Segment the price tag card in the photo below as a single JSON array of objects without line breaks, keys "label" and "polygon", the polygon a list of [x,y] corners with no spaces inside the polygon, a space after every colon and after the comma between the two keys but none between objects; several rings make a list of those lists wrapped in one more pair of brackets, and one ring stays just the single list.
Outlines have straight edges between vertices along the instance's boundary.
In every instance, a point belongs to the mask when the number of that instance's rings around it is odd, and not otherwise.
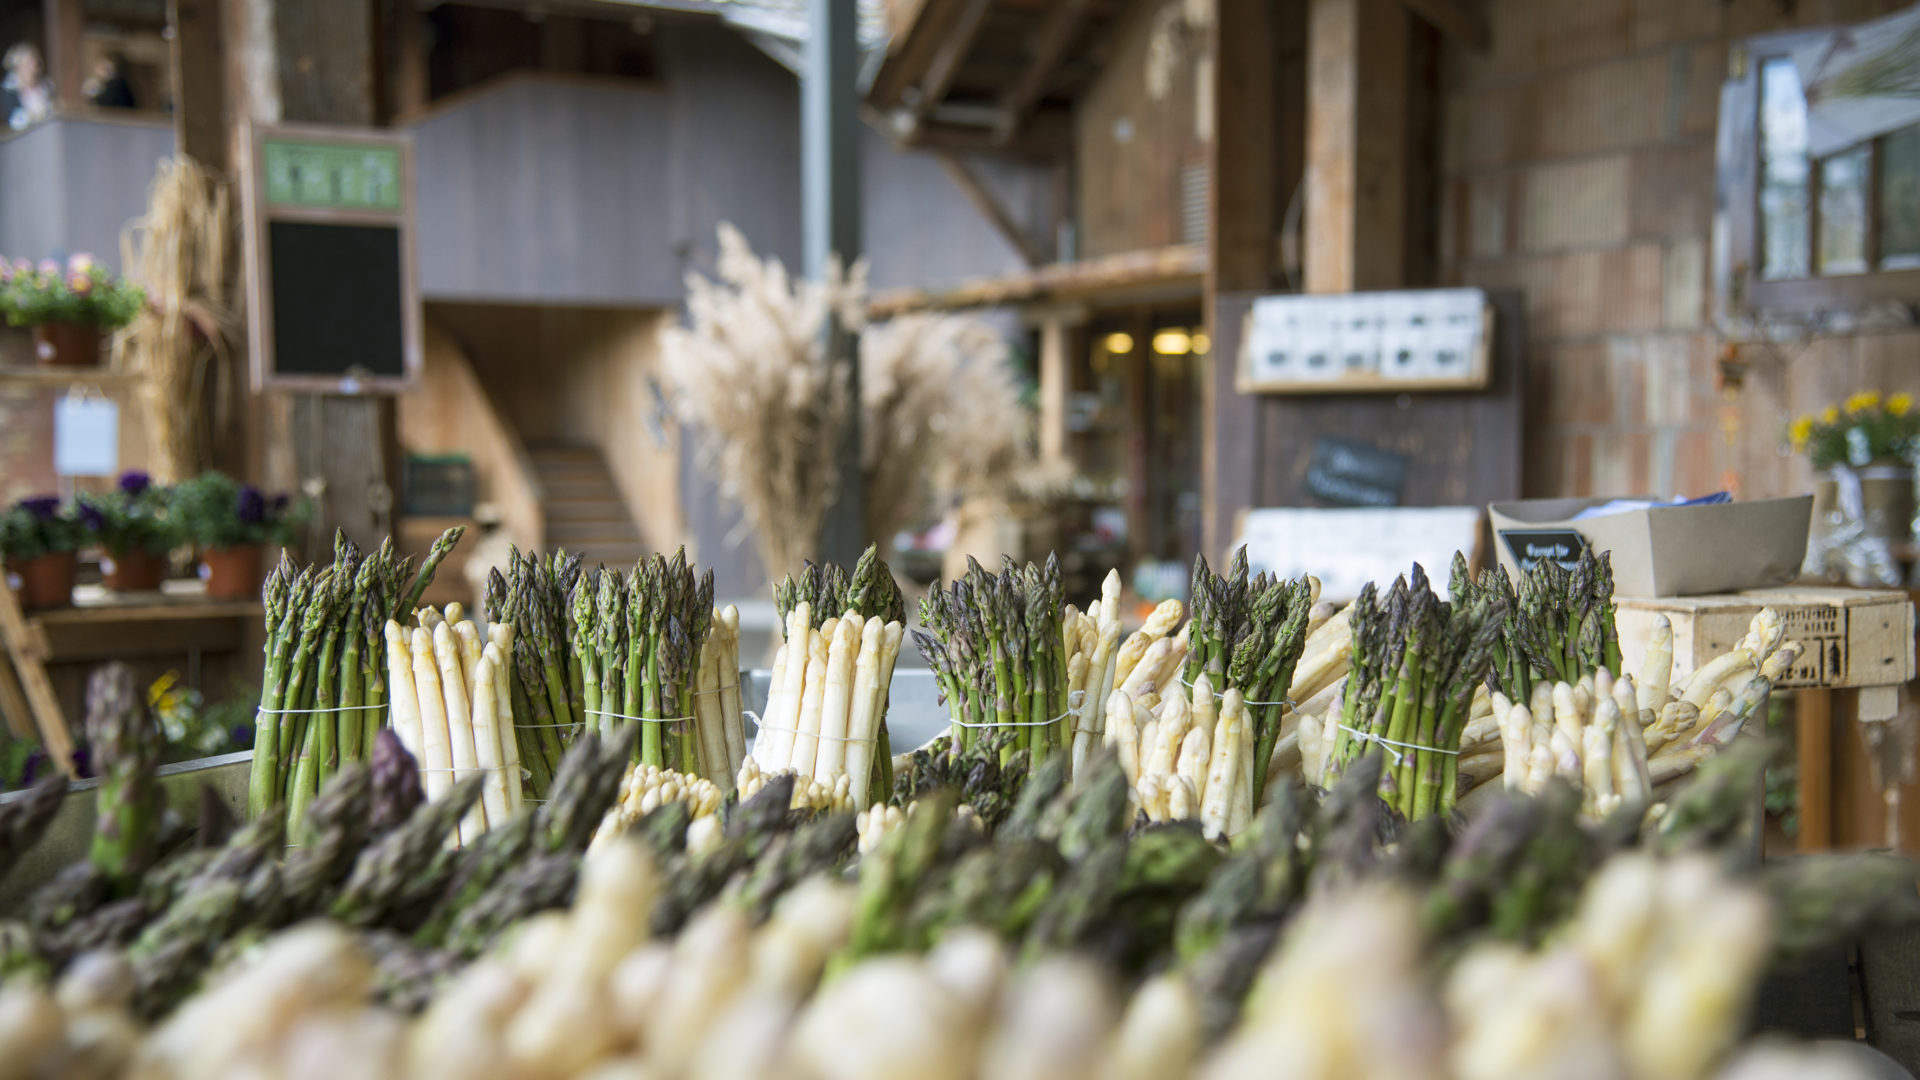
[{"label": "price tag card", "polygon": [[118,472],[118,405],[107,398],[69,395],[56,402],[54,417],[54,467],[57,475],[82,477],[113,476]]}]

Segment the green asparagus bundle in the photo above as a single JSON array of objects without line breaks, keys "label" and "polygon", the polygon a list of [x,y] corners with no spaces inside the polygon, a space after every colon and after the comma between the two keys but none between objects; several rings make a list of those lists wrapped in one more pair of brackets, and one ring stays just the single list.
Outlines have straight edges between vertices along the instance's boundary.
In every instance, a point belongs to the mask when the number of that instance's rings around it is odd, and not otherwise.
[{"label": "green asparagus bundle", "polygon": [[514,625],[510,671],[510,705],[521,764],[527,770],[529,793],[534,800],[544,800],[565,748],[587,723],[583,686],[576,692],[569,596],[581,576],[581,557],[558,550],[550,556],[524,555],[515,549],[510,553],[509,570],[504,576],[496,569],[490,574],[483,600],[488,621]]},{"label": "green asparagus bundle", "polygon": [[1384,752],[1388,763],[1381,780],[1381,795],[1407,820],[1451,812],[1457,795],[1458,754],[1475,687],[1486,678],[1504,625],[1505,601],[1497,595],[1482,592],[1452,603],[1437,599],[1421,566],[1414,565],[1411,581],[1401,576],[1382,600],[1372,583],[1364,587],[1352,611],[1351,669],[1339,710],[1329,713],[1340,720],[1332,757],[1336,770],[1345,768],[1364,753]]},{"label": "green asparagus bundle", "polygon": [[1203,555],[1196,558],[1191,580],[1191,624],[1184,682],[1191,688],[1204,673],[1217,696],[1232,688],[1242,694],[1248,720],[1254,725],[1255,752],[1253,757],[1255,797],[1265,790],[1268,766],[1279,737],[1289,687],[1306,642],[1309,615],[1318,598],[1318,582],[1306,577],[1286,582],[1266,573],[1250,578],[1245,546],[1237,550],[1226,577],[1213,575]]},{"label": "green asparagus bundle", "polygon": [[363,555],[343,533],[336,534],[332,565],[297,569],[284,553],[264,585],[266,660],[249,783],[248,816],[254,818],[276,805],[285,805],[291,829],[297,831],[321,786],[344,765],[367,760],[375,735],[386,725],[387,675],[385,624],[390,619],[406,625],[439,566],[464,534],[457,526],[440,535],[415,574],[411,558],[397,557],[390,538],[372,555]]},{"label": "green asparagus bundle", "polygon": [[904,633],[904,603],[893,574],[874,546],[868,548],[850,574],[839,566],[807,563],[797,577],[788,577],[774,587],[775,607],[781,618],[784,641],[775,658],[766,709],[753,749],[754,770],[764,775],[789,771],[829,790],[845,785],[856,810],[864,813],[875,802],[884,803],[892,788],[890,739],[885,722],[892,674]]},{"label": "green asparagus bundle", "polygon": [[913,631],[916,645],[934,671],[954,722],[952,746],[964,750],[989,729],[1002,729],[1015,733],[1004,754],[1026,748],[1036,766],[1072,743],[1070,684],[1065,635],[1066,617],[1058,556],[1051,553],[1044,567],[1031,564],[1019,569],[1007,558],[999,575],[991,574],[970,558],[968,573],[945,590],[934,588],[921,603],[921,627]]},{"label": "green asparagus bundle", "polygon": [[1571,569],[1553,560],[1540,560],[1522,574],[1517,586],[1502,567],[1484,572],[1477,583],[1471,579],[1464,557],[1456,554],[1449,593],[1456,603],[1487,595],[1499,601],[1505,612],[1501,635],[1494,647],[1490,684],[1515,702],[1529,701],[1536,681],[1575,683],[1602,668],[1616,675],[1621,673],[1621,654],[1615,620],[1610,554],[1586,549]]}]

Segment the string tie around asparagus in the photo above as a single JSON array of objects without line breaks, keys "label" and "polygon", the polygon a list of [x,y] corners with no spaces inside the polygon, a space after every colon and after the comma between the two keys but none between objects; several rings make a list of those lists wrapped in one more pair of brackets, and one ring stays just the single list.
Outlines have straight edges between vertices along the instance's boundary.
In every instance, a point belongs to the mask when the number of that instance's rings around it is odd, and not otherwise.
[{"label": "string tie around asparagus", "polygon": [[[1071,717],[1077,720],[1081,714],[1086,691],[1080,690],[1071,692],[1068,710],[1051,719],[1039,721],[1018,721],[971,723],[955,719],[950,722],[956,726],[972,729],[1021,728],[1038,728],[1049,727]],[[1070,699],[1077,694],[1082,700],[1076,703]],[[1081,730],[1076,726],[1073,730],[1077,731]]]},{"label": "string tie around asparagus", "polygon": [[803,732],[793,728],[772,726],[765,723],[755,711],[742,709],[742,715],[753,722],[756,731],[773,731],[809,737],[822,741],[842,743],[872,743],[877,741],[877,737],[834,736],[811,731]]},{"label": "string tie around asparagus", "polygon": [[[1447,756],[1460,757],[1462,752],[1457,749],[1449,749],[1393,740],[1379,734],[1354,728],[1345,724],[1339,724],[1338,729],[1353,735],[1358,743],[1373,742],[1389,748],[1399,748],[1414,752],[1425,750]],[[1396,766],[1404,762],[1407,756],[1392,749],[1386,749]]]},{"label": "string tie around asparagus", "polygon": [[[1249,707],[1262,706],[1285,706],[1291,708],[1297,707],[1297,702],[1290,698],[1283,698],[1278,700],[1268,701],[1247,700],[1243,699],[1242,704]],[[1195,682],[1183,676],[1180,679],[1181,683],[1191,689],[1195,687]]]}]

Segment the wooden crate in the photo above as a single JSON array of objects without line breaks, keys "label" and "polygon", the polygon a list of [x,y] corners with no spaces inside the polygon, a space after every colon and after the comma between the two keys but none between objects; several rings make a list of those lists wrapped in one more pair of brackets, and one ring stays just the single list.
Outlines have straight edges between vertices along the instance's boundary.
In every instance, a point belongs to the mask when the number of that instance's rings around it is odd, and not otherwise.
[{"label": "wooden crate", "polygon": [[1623,668],[1637,676],[1656,615],[1666,614],[1674,634],[1673,677],[1677,678],[1735,647],[1762,606],[1775,608],[1786,622],[1786,639],[1802,642],[1806,651],[1780,686],[1798,688],[1845,688],[1897,686],[1915,676],[1913,604],[1905,591],[1792,586],[1726,595],[1664,598],[1615,598]]}]

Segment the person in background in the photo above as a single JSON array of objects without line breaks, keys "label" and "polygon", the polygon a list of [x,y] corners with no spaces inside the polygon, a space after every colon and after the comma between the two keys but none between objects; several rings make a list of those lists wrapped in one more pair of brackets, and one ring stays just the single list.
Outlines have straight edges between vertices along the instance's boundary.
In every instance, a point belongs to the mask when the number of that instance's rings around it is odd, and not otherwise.
[{"label": "person in background", "polygon": [[135,109],[137,105],[132,88],[124,76],[124,59],[119,53],[108,53],[98,60],[84,88],[92,105],[104,109]]},{"label": "person in background", "polygon": [[52,113],[53,99],[52,86],[46,77],[39,50],[34,45],[22,42],[10,47],[4,55],[4,77],[0,79],[0,114],[12,130],[22,130],[48,119]]}]

